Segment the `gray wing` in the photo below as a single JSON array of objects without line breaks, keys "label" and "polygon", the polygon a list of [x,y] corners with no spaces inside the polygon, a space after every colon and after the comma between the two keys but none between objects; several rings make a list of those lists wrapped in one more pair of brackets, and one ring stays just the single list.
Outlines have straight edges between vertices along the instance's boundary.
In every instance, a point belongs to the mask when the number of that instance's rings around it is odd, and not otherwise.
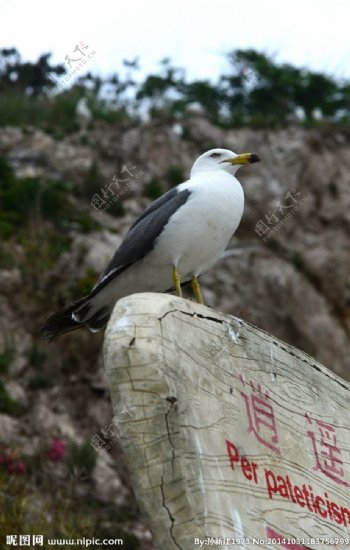
[{"label": "gray wing", "polygon": [[188,189],[180,191],[175,187],[167,192],[152,203],[134,223],[129,230],[120,246],[90,294],[90,298],[97,293],[113,279],[126,269],[147,255],[153,248],[156,240],[171,217],[188,199],[191,193]]}]

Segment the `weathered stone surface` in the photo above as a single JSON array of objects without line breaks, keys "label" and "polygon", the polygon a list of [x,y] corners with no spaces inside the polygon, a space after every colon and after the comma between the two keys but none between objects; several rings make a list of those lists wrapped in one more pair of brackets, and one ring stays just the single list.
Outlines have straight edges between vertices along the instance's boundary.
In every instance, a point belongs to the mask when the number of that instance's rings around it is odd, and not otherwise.
[{"label": "weathered stone surface", "polygon": [[150,293],[142,293],[122,298],[115,307],[106,331],[104,354],[115,414],[120,424],[120,442],[127,458],[132,483],[139,501],[148,517],[159,550],[193,549],[195,539],[204,541],[211,537],[221,539],[222,548],[233,548],[233,538],[246,539],[237,546],[250,549],[253,537],[266,541],[263,547],[278,548],[279,544],[266,542],[270,537],[305,538],[295,548],[312,548],[326,550],[332,539],[339,537],[336,547],[348,549],[350,468],[349,463],[350,420],[349,403],[350,386],[308,355],[237,318],[176,297]]},{"label": "weathered stone surface", "polygon": [[127,497],[129,497],[129,492],[118,477],[114,468],[113,469],[114,461],[105,451],[98,454],[96,465],[93,474],[93,478],[96,488],[96,494],[99,499],[104,502],[113,502],[119,506],[125,506],[127,503]]}]

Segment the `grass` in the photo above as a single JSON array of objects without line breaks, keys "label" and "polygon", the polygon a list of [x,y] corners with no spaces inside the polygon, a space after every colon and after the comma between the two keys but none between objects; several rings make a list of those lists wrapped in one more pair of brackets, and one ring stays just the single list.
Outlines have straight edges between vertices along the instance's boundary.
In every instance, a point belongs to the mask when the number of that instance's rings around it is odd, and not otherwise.
[{"label": "grass", "polygon": [[[106,506],[94,497],[93,482],[89,479],[95,466],[96,453],[87,441],[81,445],[71,442],[65,452],[57,459],[50,458],[49,448],[45,444],[32,456],[22,455],[19,449],[0,444],[0,540],[10,534],[43,535],[43,548],[50,548],[46,540],[55,538],[77,540],[99,538],[122,539],[124,543],[123,547],[129,550],[137,550],[140,545],[137,539],[128,533],[125,524],[138,518],[138,511],[133,507],[122,508],[110,503]],[[8,466],[23,465],[20,473],[11,472]],[[60,548],[68,549],[73,547],[69,543],[60,545]],[[101,548],[92,544],[89,548]],[[111,549],[119,546],[109,545]]]},{"label": "grass", "polygon": [[34,342],[29,355],[29,359],[30,365],[36,368],[36,369],[40,369],[44,364],[48,356],[48,354],[46,350],[45,352],[40,343]]},{"label": "grass", "polygon": [[21,407],[16,401],[11,398],[6,389],[4,384],[0,379],[0,412],[13,416],[18,416],[22,411]]},{"label": "grass", "polygon": [[76,132],[79,128],[78,122],[75,112],[78,101],[84,95],[88,100],[89,107],[93,115],[93,119],[103,121],[110,124],[119,123],[129,119],[125,107],[113,108],[108,107],[105,100],[97,97],[78,85],[76,85],[71,88],[59,93],[44,97],[31,98],[25,95],[14,92],[3,92],[0,96],[0,126],[15,126],[19,127],[32,126],[42,129],[58,138],[62,137],[68,133]]},{"label": "grass", "polygon": [[[28,481],[28,476],[9,476],[4,472],[0,473],[0,531],[3,535],[10,534],[16,534],[43,535],[45,541],[48,537],[71,538],[77,539],[82,537],[91,538],[95,537],[94,520],[92,516],[87,517],[85,508],[78,507],[74,501],[66,498],[62,490],[56,490],[53,495],[48,486],[46,495],[42,490],[39,494],[34,487]],[[71,545],[63,545],[59,548],[69,549]]]},{"label": "grass", "polygon": [[19,179],[15,178],[8,160],[0,156],[0,178],[1,182],[0,195],[0,235],[4,240],[16,235],[22,229],[32,222],[40,226],[43,221],[49,221],[61,228],[69,228],[69,223],[77,223],[87,230],[89,222],[86,215],[80,216],[74,216],[70,198],[73,188],[72,183],[67,181],[53,181],[36,178],[27,178]]},{"label": "grass", "polygon": [[40,217],[45,220],[60,221],[67,213],[68,207],[66,197],[71,190],[71,184],[61,181],[56,182],[52,181],[45,181],[35,178],[15,179],[9,187],[4,189],[1,194],[2,207],[5,212],[11,213],[13,219],[16,223],[23,224],[31,216]]},{"label": "grass", "polygon": [[88,440],[83,443],[79,445],[73,441],[70,444],[68,448],[67,453],[66,463],[71,474],[80,477],[90,476],[95,468],[97,457],[96,452],[90,444]]},{"label": "grass", "polygon": [[13,359],[14,355],[14,349],[13,344],[8,338],[5,342],[4,350],[0,353],[0,373],[2,374],[6,374]]},{"label": "grass", "polygon": [[[116,509],[113,505],[114,513],[109,522],[101,521],[101,509],[97,502],[90,499],[79,497],[66,487],[48,483],[38,492],[28,475],[22,476],[8,476],[3,470],[0,474],[0,524],[1,542],[6,535],[12,534],[43,535],[44,539],[43,546],[36,545],[35,548],[52,548],[47,545],[47,540],[55,538],[62,539],[91,539],[95,538],[122,539],[124,543],[122,547],[131,550],[136,550],[140,547],[138,540],[122,528],[123,522],[130,520],[130,512]],[[68,550],[73,547],[69,544],[60,544],[60,548]],[[89,549],[101,549],[100,545],[90,544]],[[109,545],[108,548],[121,548],[116,545]]]},{"label": "grass", "polygon": [[71,238],[63,232],[61,233],[49,227],[45,228],[45,238],[42,237],[43,228],[40,232],[40,224],[39,223],[32,227],[27,229],[27,234],[23,236],[20,242],[22,247],[22,255],[18,259],[18,266],[21,272],[23,282],[31,292],[37,291],[43,288],[44,280],[43,274],[54,267],[59,256],[65,251],[69,249],[71,242]]}]

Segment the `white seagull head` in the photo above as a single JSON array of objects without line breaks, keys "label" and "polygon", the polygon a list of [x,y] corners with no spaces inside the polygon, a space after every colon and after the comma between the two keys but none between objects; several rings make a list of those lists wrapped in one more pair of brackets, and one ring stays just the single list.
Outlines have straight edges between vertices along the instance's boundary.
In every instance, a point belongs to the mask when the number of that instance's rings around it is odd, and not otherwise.
[{"label": "white seagull head", "polygon": [[191,171],[191,177],[200,172],[205,172],[219,170],[224,170],[232,175],[234,175],[240,167],[242,165],[254,163],[260,161],[258,155],[251,153],[238,154],[226,149],[216,148],[208,151],[201,155],[195,162]]}]

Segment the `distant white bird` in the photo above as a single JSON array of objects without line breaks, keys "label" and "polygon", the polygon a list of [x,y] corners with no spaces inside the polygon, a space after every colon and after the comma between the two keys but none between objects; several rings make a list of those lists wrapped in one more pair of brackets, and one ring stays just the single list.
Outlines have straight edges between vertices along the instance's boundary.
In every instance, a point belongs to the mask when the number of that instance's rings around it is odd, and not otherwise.
[{"label": "distant white bird", "polygon": [[80,98],[76,106],[76,110],[75,110],[78,121],[79,122],[80,130],[85,132],[86,131],[88,126],[92,119],[92,114],[87,102],[87,98],[83,97],[81,98]]},{"label": "distant white bird", "polygon": [[295,109],[294,113],[297,120],[300,121],[305,121],[305,113],[304,109],[300,106],[297,106]]},{"label": "distant white bird", "polygon": [[84,325],[94,332],[103,329],[108,321],[115,303],[119,299],[129,294],[148,291],[155,292],[163,292],[175,289],[178,296],[182,296],[181,284],[190,282],[197,301],[203,303],[198,277],[209,269],[219,260],[240,222],[244,207],[244,196],[242,187],[234,175],[241,165],[260,161],[257,155],[248,153],[238,155],[227,149],[212,149],[199,157],[193,165],[189,180],[171,189],[149,206],[146,210],[134,223],[102,275],[89,295],[51,315],[42,329],[43,335],[50,340],[62,333],[76,329]]},{"label": "distant white bird", "polygon": [[205,116],[205,110],[203,106],[198,102],[197,101],[193,101],[193,102],[188,103],[186,107],[186,110],[189,114],[197,116]]},{"label": "distant white bird", "polygon": [[178,122],[176,123],[174,123],[171,128],[172,133],[178,136],[178,137],[182,137],[184,132],[184,129],[182,125]]},{"label": "distant white bird", "polygon": [[323,118],[323,114],[321,109],[319,108],[314,108],[312,112],[312,116],[314,120],[319,121],[321,121]]}]

